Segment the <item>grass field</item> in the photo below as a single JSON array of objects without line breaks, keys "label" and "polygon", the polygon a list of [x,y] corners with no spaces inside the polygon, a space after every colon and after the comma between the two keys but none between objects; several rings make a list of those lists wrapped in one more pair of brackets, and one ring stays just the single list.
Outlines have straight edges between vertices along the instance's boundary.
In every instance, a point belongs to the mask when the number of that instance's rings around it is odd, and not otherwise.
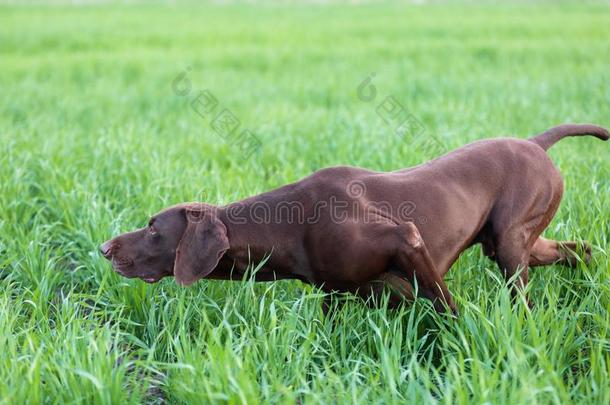
[{"label": "grass field", "polygon": [[[589,240],[594,249],[593,263],[573,269],[554,266],[532,270],[529,293],[535,306],[531,312],[521,303],[512,304],[496,267],[475,248],[464,253],[447,277],[461,314],[457,320],[435,315],[427,302],[419,301],[400,310],[371,309],[355,298],[330,317],[320,311],[323,294],[297,281],[265,284],[204,281],[184,290],[168,278],[155,286],[117,276],[96,250],[100,241],[145,224],[149,215],[175,202],[201,200],[219,205],[274,188],[329,165],[346,164],[388,171],[416,164],[476,139],[502,135],[528,136],[561,122],[591,122],[610,126],[610,5],[556,4],[488,5],[244,5],[0,6],[0,403],[338,403],[402,403],[409,401],[452,403],[610,403],[610,145],[591,138],[564,140],[549,152],[565,177],[566,191],[559,212],[544,235],[561,240]],[[208,118],[195,113],[190,102],[204,89],[256,136],[262,145],[256,154],[216,133]],[[426,131],[401,135],[375,111],[386,96],[394,96]],[[358,86],[369,76],[378,94],[371,102],[359,97]]]}]

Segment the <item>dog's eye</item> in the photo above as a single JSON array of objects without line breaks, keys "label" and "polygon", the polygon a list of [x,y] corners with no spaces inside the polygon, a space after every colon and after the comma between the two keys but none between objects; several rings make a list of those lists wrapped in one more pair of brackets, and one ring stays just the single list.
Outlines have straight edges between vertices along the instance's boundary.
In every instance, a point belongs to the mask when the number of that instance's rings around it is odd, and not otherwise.
[{"label": "dog's eye", "polygon": [[148,229],[150,234],[153,236],[156,236],[158,233],[156,229],[153,225],[149,225]]}]

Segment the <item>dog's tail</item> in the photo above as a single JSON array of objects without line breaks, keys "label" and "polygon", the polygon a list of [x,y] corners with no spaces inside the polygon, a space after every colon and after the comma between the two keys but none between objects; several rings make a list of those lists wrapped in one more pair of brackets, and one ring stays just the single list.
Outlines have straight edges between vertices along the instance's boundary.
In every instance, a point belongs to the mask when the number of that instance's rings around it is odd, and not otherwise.
[{"label": "dog's tail", "polygon": [[537,144],[545,150],[547,150],[557,142],[565,137],[574,136],[591,135],[605,141],[610,138],[610,134],[607,129],[593,124],[564,124],[552,128],[536,136],[528,139],[530,141]]}]

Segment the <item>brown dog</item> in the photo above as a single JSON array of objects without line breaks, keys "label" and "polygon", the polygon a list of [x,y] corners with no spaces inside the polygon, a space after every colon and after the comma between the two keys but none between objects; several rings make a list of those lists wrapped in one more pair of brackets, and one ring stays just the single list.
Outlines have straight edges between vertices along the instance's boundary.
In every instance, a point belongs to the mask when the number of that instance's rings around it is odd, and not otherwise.
[{"label": "brown dog", "polygon": [[199,203],[190,203],[173,206],[152,217],[147,227],[121,235],[103,244],[99,249],[121,275],[153,283],[166,276],[174,276],[179,284],[188,285],[202,278],[219,279],[241,279],[251,264],[265,262],[254,275],[257,282],[293,278],[321,287],[325,291],[353,292],[365,297],[379,294],[384,284],[392,287],[392,304],[400,302],[400,298],[414,299],[413,285],[417,284],[417,294],[432,300],[438,312],[448,307],[455,312],[455,304],[442,278],[463,250],[477,243],[482,244],[484,253],[496,261],[507,280],[515,277],[515,288],[523,288],[528,283],[528,267],[559,263],[575,265],[577,258],[574,252],[581,248],[589,259],[590,247],[572,242],[557,242],[540,237],[558,208],[563,192],[562,178],[545,151],[565,136],[592,135],[605,141],[610,136],[606,129],[592,125],[561,125],[530,139],[498,138],[475,142],[422,165],[389,173],[380,173],[353,167],[334,167],[321,170],[298,182],[222,207]]}]

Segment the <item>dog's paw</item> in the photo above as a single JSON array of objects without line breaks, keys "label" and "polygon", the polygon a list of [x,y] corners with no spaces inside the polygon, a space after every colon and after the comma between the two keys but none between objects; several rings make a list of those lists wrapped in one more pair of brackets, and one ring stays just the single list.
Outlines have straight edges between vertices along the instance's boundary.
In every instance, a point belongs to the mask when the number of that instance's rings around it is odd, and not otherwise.
[{"label": "dog's paw", "polygon": [[562,242],[561,245],[561,249],[565,255],[565,262],[571,267],[577,267],[579,261],[582,260],[586,264],[590,263],[592,256],[592,249],[590,245],[586,242]]}]

